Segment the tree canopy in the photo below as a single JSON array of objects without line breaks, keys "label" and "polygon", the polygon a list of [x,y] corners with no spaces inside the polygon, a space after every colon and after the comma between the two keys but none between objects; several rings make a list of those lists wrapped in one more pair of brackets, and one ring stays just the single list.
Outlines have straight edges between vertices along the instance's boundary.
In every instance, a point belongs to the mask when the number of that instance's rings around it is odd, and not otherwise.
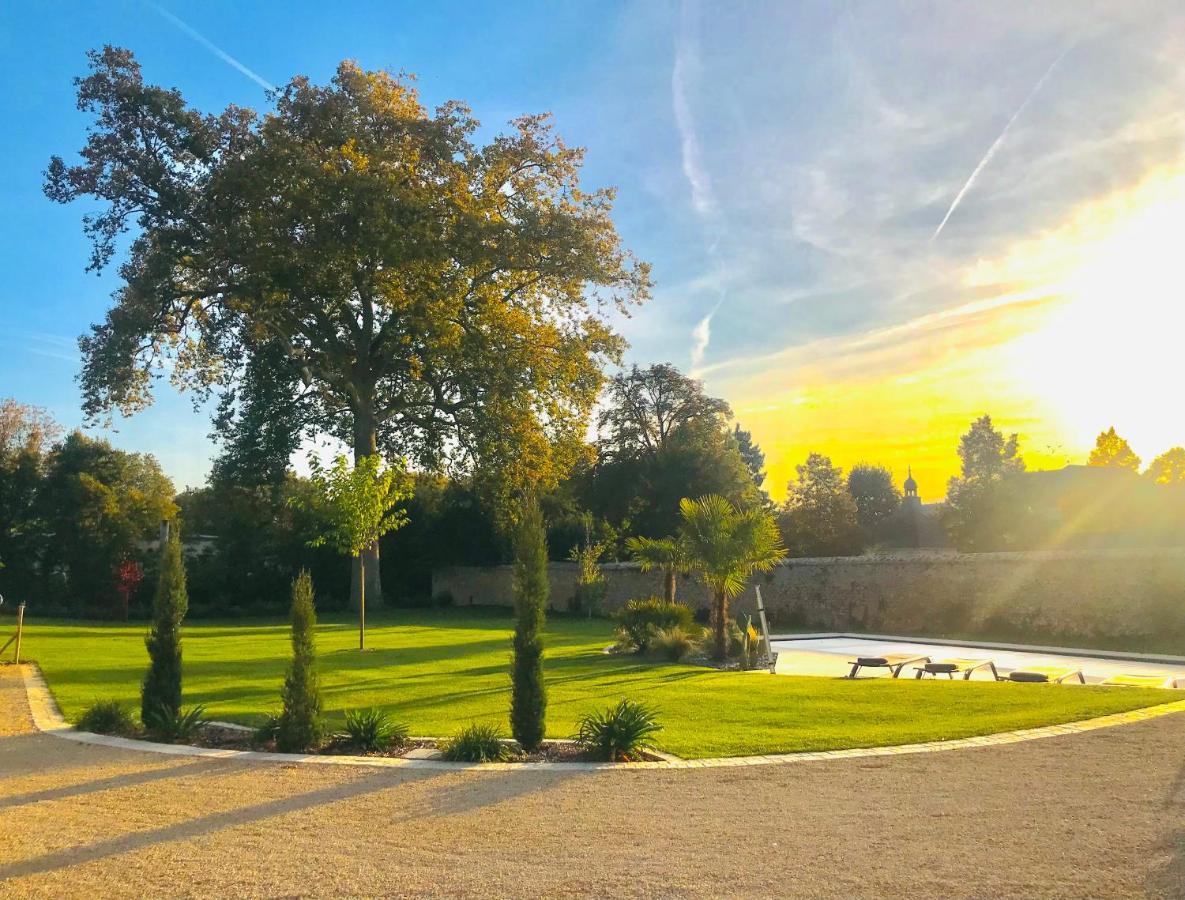
[{"label": "tree canopy", "polygon": [[811,453],[804,464],[796,466],[797,480],[790,483],[787,500],[780,519],[783,536],[792,553],[797,556],[833,556],[858,554],[862,548],[857,506],[848,490],[841,468],[834,466],[830,458],[818,453]]},{"label": "tree canopy", "polygon": [[1088,461],[1089,466],[1123,469],[1138,472],[1141,465],[1141,458],[1134,453],[1126,440],[1117,434],[1116,429],[1112,427],[1098,435],[1095,446],[1091,451]]},{"label": "tree canopy", "polygon": [[1157,484],[1174,485],[1185,485],[1185,448],[1179,447],[1174,447],[1155,458],[1149,466],[1145,474],[1150,480]]},{"label": "tree canopy", "polygon": [[961,475],[952,477],[948,484],[947,502],[943,512],[944,524],[958,549],[975,551],[1007,549],[1016,545],[1027,524],[1027,513],[1020,492],[1018,478],[1026,468],[1019,454],[1019,435],[1006,436],[995,428],[989,415],[984,415],[973,423],[968,432],[962,436],[958,451],[961,462]]},{"label": "tree canopy", "polygon": [[866,542],[871,543],[887,538],[901,505],[901,494],[893,480],[892,473],[884,466],[863,463],[853,466],[848,472],[847,489],[856,506],[857,518]]},{"label": "tree canopy", "polygon": [[608,311],[645,300],[650,288],[649,269],[623,249],[610,217],[613,190],[585,191],[578,182],[583,154],[554,135],[547,116],[523,116],[485,146],[474,142],[477,122],[461,102],[448,102],[431,112],[422,105],[409,79],[342,63],[327,86],[298,75],[274,95],[274,109],[262,115],[233,105],[215,116],[191,108],[179,92],[147,84],[131,51],[110,46],[90,53],[91,74],[77,80],[79,109],[95,116],[78,165],[54,156],[46,174],[45,193],[57,202],[93,197],[105,205],[84,220],[93,245],[90,269],[110,263],[125,232],[134,232],[111,310],[82,342],[84,410],[92,417],[144,408],[164,360],[176,385],[222,397],[217,426],[232,457],[282,468],[303,434],[328,434],[349,443],[358,459],[378,450],[428,468],[482,469],[503,485],[554,478],[577,455],[606,361],[617,359],[623,343],[608,323]]}]

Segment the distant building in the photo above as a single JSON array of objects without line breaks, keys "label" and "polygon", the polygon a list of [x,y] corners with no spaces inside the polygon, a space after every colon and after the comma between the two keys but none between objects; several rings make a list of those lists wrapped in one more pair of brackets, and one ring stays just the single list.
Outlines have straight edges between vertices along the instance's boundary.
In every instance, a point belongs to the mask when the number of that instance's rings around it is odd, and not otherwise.
[{"label": "distant building", "polygon": [[934,549],[947,548],[949,543],[938,516],[942,503],[924,504],[919,495],[917,482],[912,475],[912,467],[909,467],[907,477],[903,484],[903,496],[893,531],[898,537],[896,542],[903,547],[913,549]]}]

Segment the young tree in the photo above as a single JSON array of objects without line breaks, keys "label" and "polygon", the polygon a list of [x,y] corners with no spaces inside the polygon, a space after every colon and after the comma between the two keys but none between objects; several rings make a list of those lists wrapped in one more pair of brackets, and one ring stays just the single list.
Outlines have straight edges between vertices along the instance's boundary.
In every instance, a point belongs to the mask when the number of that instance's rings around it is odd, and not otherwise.
[{"label": "young tree", "polygon": [[162,710],[174,715],[180,711],[182,692],[182,656],[180,628],[188,607],[185,570],[179,531],[175,524],[169,528],[168,536],[162,543],[157,587],[154,599],[152,628],[146,640],[150,663],[142,684],[141,695],[141,721],[147,723]]},{"label": "young tree", "polygon": [[796,555],[815,556],[857,555],[862,548],[856,505],[845,484],[842,469],[833,465],[830,458],[813,452],[802,465],[797,466],[797,480],[790,483],[788,496],[780,520],[783,536]]},{"label": "young tree", "polygon": [[1127,441],[1117,434],[1115,428],[1111,427],[1097,436],[1095,448],[1091,451],[1088,461],[1088,465],[1096,467],[1103,467],[1123,469],[1138,472],[1142,461],[1132,450]]},{"label": "young tree", "polygon": [[679,532],[679,541],[690,567],[699,574],[712,596],[711,622],[713,630],[713,656],[722,661],[727,655],[727,625],[730,600],[740,595],[749,577],[755,572],[770,570],[786,556],[776,524],[764,508],[756,507],[739,511],[725,498],[710,494],[695,501],[685,497],[680,506],[682,521]]},{"label": "young tree", "polygon": [[532,497],[524,502],[513,532],[514,556],[514,599],[516,623],[513,641],[512,672],[512,700],[510,718],[512,734],[525,751],[531,752],[538,748],[545,734],[546,692],[543,674],[543,645],[542,636],[549,593],[548,564],[545,527],[538,502]]},{"label": "young tree", "polygon": [[327,470],[316,457],[310,458],[311,478],[317,490],[316,504],[324,517],[327,531],[312,541],[311,546],[331,545],[341,552],[358,559],[363,577],[359,599],[359,650],[365,650],[366,583],[364,551],[375,544],[384,535],[403,526],[407,520],[405,511],[394,508],[410,497],[410,481],[403,466],[385,466],[377,453],[357,460],[352,469],[344,456],[338,455]]},{"label": "young tree", "polygon": [[282,709],[276,739],[278,749],[285,752],[305,751],[316,745],[322,736],[321,703],[317,671],[315,639],[316,618],[312,578],[307,570],[302,570],[292,584],[291,635],[293,654],[282,690]]},{"label": "young tree", "polygon": [[[124,231],[135,232],[112,310],[82,343],[84,409],[92,417],[143,409],[164,356],[175,383],[223,396],[216,425],[239,468],[282,469],[304,436],[331,435],[351,445],[355,464],[376,454],[412,460],[422,468],[484,472],[508,496],[523,479],[555,464],[558,472],[579,453],[606,364],[619,358],[623,343],[611,326],[610,313],[649,296],[649,269],[624,250],[611,219],[613,190],[584,191],[579,181],[583,152],[560,141],[546,116],[523,116],[487,145],[474,143],[478,124],[463,104],[450,101],[432,112],[423,106],[408,79],[342,62],[327,86],[299,75],[274,95],[275,108],[263,116],[234,105],[218,115],[201,114],[176,91],[146,84],[130,51],[109,47],[89,53],[91,73],[77,82],[79,108],[95,117],[78,165],[52,158],[44,190],[57,203],[90,197],[106,205],[86,218],[93,270],[109,264]],[[378,600],[376,546],[365,551],[372,592]]]},{"label": "young tree", "polygon": [[1003,550],[1014,545],[1027,526],[1028,513],[1019,490],[1018,478],[1024,471],[1024,463],[1018,454],[1018,436],[1014,434],[1007,438],[994,427],[990,416],[985,415],[973,423],[970,429],[961,439],[958,452],[961,462],[961,475],[952,477],[948,483],[947,500],[942,513],[943,521],[957,548],[968,551]]},{"label": "young tree", "polygon": [[1154,459],[1145,473],[1146,477],[1156,484],[1173,485],[1185,485],[1185,448],[1179,447],[1174,447]]},{"label": "young tree", "polygon": [[900,508],[902,497],[893,480],[891,472],[883,466],[862,463],[852,467],[848,474],[847,489],[856,506],[858,521],[866,542],[871,543],[884,538],[890,525]]},{"label": "young tree", "polygon": [[684,555],[684,549],[678,538],[662,538],[632,537],[627,540],[627,548],[633,557],[640,565],[641,571],[646,572],[656,568],[662,570],[664,577],[664,596],[667,601],[672,603],[676,601],[677,575],[688,570],[688,562]]}]

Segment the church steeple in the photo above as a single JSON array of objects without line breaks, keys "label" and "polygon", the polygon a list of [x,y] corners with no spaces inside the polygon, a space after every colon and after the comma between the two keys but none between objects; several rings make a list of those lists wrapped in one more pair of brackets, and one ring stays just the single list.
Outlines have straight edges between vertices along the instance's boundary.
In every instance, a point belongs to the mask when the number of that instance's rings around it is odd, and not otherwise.
[{"label": "church steeple", "polygon": [[908,475],[903,485],[904,493],[904,499],[909,500],[917,501],[919,500],[917,483],[912,476],[912,467],[908,467]]}]

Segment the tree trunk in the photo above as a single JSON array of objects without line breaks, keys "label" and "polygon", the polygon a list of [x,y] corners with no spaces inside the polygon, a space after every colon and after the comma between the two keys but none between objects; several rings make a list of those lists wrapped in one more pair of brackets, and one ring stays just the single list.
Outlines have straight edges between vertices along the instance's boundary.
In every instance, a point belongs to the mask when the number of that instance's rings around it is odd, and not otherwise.
[{"label": "tree trunk", "polygon": [[728,599],[723,591],[714,591],[713,604],[713,619],[714,637],[713,658],[718,661],[724,661],[727,657],[727,629]]},{"label": "tree trunk", "polygon": [[676,571],[674,568],[666,569],[664,586],[665,588],[665,597],[668,602],[673,603],[676,601]]},{"label": "tree trunk", "polygon": [[[350,608],[357,611],[361,609],[364,593],[366,601],[372,609],[383,607],[383,596],[381,582],[379,547],[377,542],[359,556],[351,560],[351,577]],[[355,464],[361,458],[372,455],[377,452],[377,426],[372,412],[361,412],[355,415],[354,440],[354,452]],[[363,573],[365,578],[365,593],[362,584]]]}]

